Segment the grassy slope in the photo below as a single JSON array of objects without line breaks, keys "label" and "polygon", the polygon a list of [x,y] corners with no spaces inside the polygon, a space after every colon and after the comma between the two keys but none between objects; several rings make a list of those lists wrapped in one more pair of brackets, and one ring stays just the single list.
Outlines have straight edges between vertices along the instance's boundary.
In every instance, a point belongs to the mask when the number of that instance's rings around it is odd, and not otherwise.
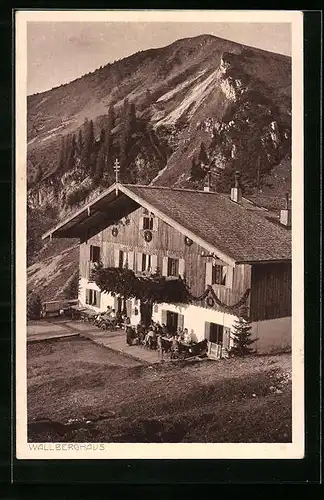
[{"label": "grassy slope", "polygon": [[[81,339],[65,340],[28,344],[28,399],[29,441],[116,442],[289,442],[291,438],[291,419],[290,356],[286,355],[215,361],[170,363],[142,367],[136,361]],[[76,425],[74,429],[61,426],[70,419],[91,419],[100,415],[109,415],[106,420],[86,425]],[[52,423],[35,423],[35,419],[51,419]]]},{"label": "grassy slope", "polygon": [[40,296],[43,301],[49,301],[64,298],[64,287],[73,274],[78,271],[79,255],[79,249],[78,245],[70,240],[58,240],[50,243],[40,252],[39,257],[36,262],[27,268],[27,285],[28,291],[36,291]]}]

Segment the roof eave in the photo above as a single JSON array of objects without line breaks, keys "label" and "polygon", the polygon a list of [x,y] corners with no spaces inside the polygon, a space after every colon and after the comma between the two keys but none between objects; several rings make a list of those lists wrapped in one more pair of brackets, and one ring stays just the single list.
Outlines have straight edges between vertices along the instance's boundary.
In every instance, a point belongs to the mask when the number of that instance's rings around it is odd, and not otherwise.
[{"label": "roof eave", "polygon": [[237,259],[236,264],[248,264],[252,265],[261,264],[267,264],[286,263],[291,263],[292,259],[290,258],[283,258],[281,259],[273,259],[253,260],[248,260],[250,259],[242,260],[238,260]]}]

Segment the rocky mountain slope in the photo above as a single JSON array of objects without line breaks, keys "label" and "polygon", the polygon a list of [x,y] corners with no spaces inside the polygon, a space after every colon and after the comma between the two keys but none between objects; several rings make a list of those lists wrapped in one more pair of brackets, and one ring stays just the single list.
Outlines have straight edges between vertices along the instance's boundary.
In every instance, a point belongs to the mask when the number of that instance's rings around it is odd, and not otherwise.
[{"label": "rocky mountain slope", "polygon": [[273,208],[278,208],[285,191],[290,189],[291,111],[291,61],[288,57],[245,46],[209,35],[205,35],[176,41],[167,47],[143,51],[87,74],[70,83],[36,95],[28,96],[28,122],[27,127],[28,149],[28,191],[29,217],[28,224],[29,262],[33,263],[41,257],[38,253],[41,248],[39,233],[113,182],[113,163],[117,156],[121,162],[121,181],[148,184],[202,188],[208,176],[213,189],[227,192],[232,182],[234,170],[239,168],[245,194]]}]

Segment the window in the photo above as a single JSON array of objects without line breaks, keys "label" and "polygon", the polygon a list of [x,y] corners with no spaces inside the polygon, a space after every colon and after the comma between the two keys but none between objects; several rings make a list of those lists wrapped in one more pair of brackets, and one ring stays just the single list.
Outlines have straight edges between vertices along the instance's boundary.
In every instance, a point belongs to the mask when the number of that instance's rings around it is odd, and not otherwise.
[{"label": "window", "polygon": [[178,277],[179,273],[179,259],[173,258],[168,258],[167,267],[167,276],[171,276]]},{"label": "window", "polygon": [[90,245],[90,261],[98,263],[100,260],[100,248],[101,247],[97,246]]},{"label": "window", "polygon": [[153,217],[151,216],[144,216],[143,219],[143,229],[146,230],[153,230]]},{"label": "window", "polygon": [[141,270],[142,272],[147,271],[151,271],[152,267],[152,256],[149,254],[144,254],[143,252],[142,257],[142,263]]},{"label": "window", "polygon": [[86,292],[86,304],[91,305],[96,307],[100,307],[100,292],[95,290],[89,289],[87,289]]},{"label": "window", "polygon": [[128,264],[128,256],[127,252],[120,250],[119,251],[119,260],[118,267],[121,268],[127,268]]},{"label": "window", "polygon": [[214,323],[210,323],[209,338],[210,342],[218,344],[222,344],[223,342],[223,337],[224,329],[223,325],[216,324]]},{"label": "window", "polygon": [[214,264],[212,267],[212,282],[211,284],[225,285],[226,283],[227,266],[218,265]]}]

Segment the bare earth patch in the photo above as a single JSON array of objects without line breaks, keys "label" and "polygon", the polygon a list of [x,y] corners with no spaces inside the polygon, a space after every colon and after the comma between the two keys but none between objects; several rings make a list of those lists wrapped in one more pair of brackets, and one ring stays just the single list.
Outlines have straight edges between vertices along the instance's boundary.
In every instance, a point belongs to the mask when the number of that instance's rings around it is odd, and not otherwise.
[{"label": "bare earth patch", "polygon": [[75,338],[51,340],[28,345],[28,437],[30,442],[232,442],[291,442],[291,367],[289,354],[214,361],[164,363],[148,366],[141,365],[139,361],[99,346],[85,339]]}]

